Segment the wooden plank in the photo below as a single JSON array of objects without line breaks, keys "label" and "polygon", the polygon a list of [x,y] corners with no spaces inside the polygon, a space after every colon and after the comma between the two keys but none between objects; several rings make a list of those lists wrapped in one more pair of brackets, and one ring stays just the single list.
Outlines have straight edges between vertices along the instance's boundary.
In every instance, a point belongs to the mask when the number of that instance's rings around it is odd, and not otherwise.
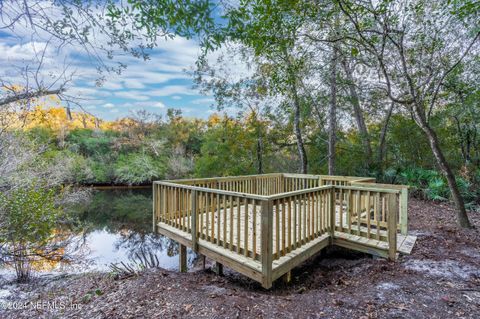
[{"label": "wooden plank", "polygon": [[[237,222],[236,226],[237,226],[236,230],[236,234],[237,244],[236,242],[237,248],[237,253],[241,252],[240,251],[240,246],[241,228],[241,222],[240,203],[240,198],[236,196],[237,217]],[[233,229],[232,230],[233,232]]]},{"label": "wooden plank", "polygon": [[252,236],[252,246],[253,258],[256,259],[257,257],[257,223],[256,218],[257,212],[257,203],[255,199],[253,199],[252,206],[253,211],[252,222],[253,227]]},{"label": "wooden plank", "polygon": [[397,213],[398,208],[395,195],[390,194],[388,200],[388,217],[387,221],[388,225],[387,231],[388,235],[388,240],[389,248],[388,255],[389,259],[394,261],[396,259],[397,239],[397,217],[398,211]]},{"label": "wooden plank", "polygon": [[154,182],[161,185],[169,186],[176,189],[180,188],[201,191],[216,194],[226,195],[230,195],[240,197],[254,198],[259,200],[263,200],[268,199],[268,196],[259,195],[255,194],[247,194],[234,191],[230,190],[222,190],[205,187],[193,186],[180,184],[176,183],[162,181],[160,182]]},{"label": "wooden plank", "polygon": [[293,248],[296,249],[297,247],[298,238],[297,237],[297,196],[293,196],[292,198],[293,202],[293,214],[294,218],[293,238]]},{"label": "wooden plank", "polygon": [[406,235],[407,235],[408,231],[408,190],[407,188],[403,188],[400,194],[400,204],[399,202],[400,208],[400,214],[399,221],[401,234]]},{"label": "wooden plank", "polygon": [[412,251],[415,243],[417,239],[417,236],[410,235],[406,236],[399,248],[397,244],[398,249],[397,250],[402,253],[405,254],[411,254]]},{"label": "wooden plank", "polygon": [[157,232],[178,242],[183,245],[187,246],[188,247],[192,247],[192,243],[190,234],[180,231],[174,227],[162,222],[161,222],[157,224]]},{"label": "wooden plank", "polygon": [[249,211],[249,206],[248,199],[243,199],[245,200],[244,205],[245,209],[244,220],[244,250],[245,256],[248,256],[248,244],[249,240],[248,233],[249,225],[248,221]]},{"label": "wooden plank", "polygon": [[270,200],[266,201],[262,201],[261,204],[261,254],[262,276],[262,286],[267,289],[271,288],[272,284],[272,272],[273,238],[273,202]]},{"label": "wooden plank", "polygon": [[284,274],[300,264],[317,253],[324,248],[329,245],[329,234],[325,234],[321,236],[288,254],[284,256],[273,262],[273,268],[272,279],[275,280],[280,277]]},{"label": "wooden plank", "polygon": [[282,243],[282,249],[281,254],[282,256],[285,255],[286,249],[286,217],[285,204],[285,200],[283,197],[281,200],[281,212],[282,216],[281,220],[282,226],[282,239],[281,237]]},{"label": "wooden plank", "polygon": [[205,241],[201,241],[199,244],[199,253],[206,256],[211,259],[222,264],[227,267],[236,271],[258,282],[262,283],[263,277],[261,264],[257,261],[243,256],[222,248]]},{"label": "wooden plank", "polygon": [[191,205],[192,209],[191,226],[192,249],[196,252],[198,251],[198,239],[197,237],[198,233],[197,216],[198,218],[197,209],[197,191],[193,190],[191,193]]},{"label": "wooden plank", "polygon": [[292,199],[290,198],[288,198],[288,203],[287,201],[288,207],[288,247],[288,251],[289,253],[292,249],[292,208]]},{"label": "wooden plank", "polygon": [[274,235],[275,243],[275,259],[277,259],[280,255],[280,230],[279,219],[280,221],[279,214],[280,214],[279,209],[279,202],[277,199],[275,202],[275,214],[274,212],[275,218],[275,237]]},{"label": "wooden plank", "polygon": [[227,196],[225,195],[220,195],[223,196],[223,248],[226,248],[227,238]]},{"label": "wooden plank", "polygon": [[335,226],[336,220],[335,213],[336,208],[335,199],[335,188],[333,188],[330,190],[329,203],[329,210],[328,214],[329,218],[328,217],[329,223],[330,221],[329,228],[330,235],[333,239],[333,235],[335,231]]},{"label": "wooden plank", "polygon": [[233,197],[231,196],[229,196],[230,210],[229,208],[230,222],[230,226],[229,230],[230,234],[229,248],[232,252],[233,250],[233,244],[234,246],[233,237],[233,201]]},{"label": "wooden plank", "polygon": [[367,228],[367,237],[370,238],[371,236],[371,228],[370,221],[371,217],[370,208],[370,191],[367,191],[367,196],[365,201],[366,205],[366,210]]},{"label": "wooden plank", "polygon": [[[336,233],[333,242],[334,245],[362,252],[381,257],[386,258],[388,257],[388,251],[387,249],[376,246],[372,243],[365,244],[361,244],[354,238],[347,238],[341,237]],[[349,235],[353,237],[359,237],[354,235]]]}]

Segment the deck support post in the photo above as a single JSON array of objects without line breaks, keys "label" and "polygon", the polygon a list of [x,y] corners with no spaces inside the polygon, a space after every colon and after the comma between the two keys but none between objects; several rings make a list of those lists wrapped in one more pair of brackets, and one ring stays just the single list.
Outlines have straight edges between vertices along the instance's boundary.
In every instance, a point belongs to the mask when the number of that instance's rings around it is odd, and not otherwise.
[{"label": "deck support post", "polygon": [[398,207],[395,194],[390,194],[388,197],[388,212],[387,227],[388,249],[388,256],[389,260],[396,261],[397,239],[397,221]]},{"label": "deck support post", "polygon": [[217,275],[222,276],[223,274],[223,264],[219,263],[220,262],[215,262],[215,268],[214,270]]},{"label": "deck support post", "polygon": [[286,272],[282,277],[282,281],[286,284],[289,284],[291,281],[291,271]]},{"label": "deck support post", "polygon": [[206,257],[205,255],[201,255],[202,261],[202,269],[205,270],[206,268]]},{"label": "deck support post", "polygon": [[262,286],[267,289],[271,288],[272,284],[272,273],[273,239],[273,200],[266,200],[261,202],[261,252],[262,274]]},{"label": "deck support post", "polygon": [[186,246],[180,244],[179,259],[179,268],[180,272],[187,272],[187,253]]}]

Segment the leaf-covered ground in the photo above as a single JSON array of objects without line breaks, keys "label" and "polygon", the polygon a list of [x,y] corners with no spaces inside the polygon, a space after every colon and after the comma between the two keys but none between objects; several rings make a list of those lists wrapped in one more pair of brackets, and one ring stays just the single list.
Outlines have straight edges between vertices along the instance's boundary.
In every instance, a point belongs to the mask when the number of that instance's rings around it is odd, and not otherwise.
[{"label": "leaf-covered ground", "polygon": [[[466,230],[457,228],[454,222],[454,213],[450,206],[411,199],[409,207],[410,231],[419,237],[411,256],[400,256],[400,261],[394,263],[345,250],[331,249],[323,255],[315,257],[293,271],[291,283],[287,285],[278,281],[270,291],[264,290],[256,283],[227,269],[223,278],[208,270],[197,269],[185,274],[160,269],[150,270],[140,276],[122,280],[116,280],[104,274],[91,274],[38,282],[32,287],[20,287],[14,301],[41,301],[57,302],[56,308],[41,304],[36,308],[0,310],[1,318],[143,318],[378,318],[480,318],[480,218],[478,213],[470,214],[478,229]],[[71,303],[79,305],[79,309],[68,308]]]}]

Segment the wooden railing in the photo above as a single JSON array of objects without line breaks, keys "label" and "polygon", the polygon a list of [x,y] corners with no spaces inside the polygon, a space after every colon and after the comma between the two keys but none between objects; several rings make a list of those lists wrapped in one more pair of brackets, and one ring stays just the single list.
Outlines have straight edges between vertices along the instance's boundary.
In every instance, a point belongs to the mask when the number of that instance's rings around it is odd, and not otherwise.
[{"label": "wooden railing", "polygon": [[154,182],[154,197],[155,225],[161,222],[178,230],[191,234],[192,245],[195,250],[200,239],[257,261],[261,258],[260,240],[262,231],[260,226],[262,203],[266,201],[265,196],[260,196],[216,189],[210,189],[202,187],[164,182]]},{"label": "wooden railing", "polygon": [[164,227],[169,231],[175,230],[188,240],[195,251],[200,245],[209,248],[216,247],[233,256],[242,256],[251,267],[261,270],[261,279],[264,286],[271,286],[273,265],[284,257],[323,237],[347,239],[354,235],[366,243],[377,241],[388,253],[388,257],[395,259],[397,230],[406,231],[406,219],[407,189],[402,186],[376,184],[369,178],[357,178],[291,174],[269,174],[262,175],[206,179],[155,182],[153,186],[154,198],[154,225]]},{"label": "wooden railing", "polygon": [[262,195],[269,195],[283,192],[283,174],[277,173],[272,174],[254,175],[243,176],[222,177],[199,179],[188,179],[171,181],[176,183],[200,187],[224,190],[229,191]]},{"label": "wooden railing", "polygon": [[273,259],[275,260],[289,253],[331,230],[331,213],[333,208],[330,196],[332,190],[332,186],[324,186],[290,192],[271,196],[274,220],[273,221]]},{"label": "wooden railing", "polygon": [[336,223],[335,230],[347,234],[352,234],[367,239],[373,239],[386,243],[389,250],[389,257],[395,260],[396,246],[396,240],[400,195],[400,191],[393,189],[375,188],[373,184],[370,188],[351,186],[338,186],[334,187],[334,192],[339,195],[340,201],[336,200],[337,204]]}]

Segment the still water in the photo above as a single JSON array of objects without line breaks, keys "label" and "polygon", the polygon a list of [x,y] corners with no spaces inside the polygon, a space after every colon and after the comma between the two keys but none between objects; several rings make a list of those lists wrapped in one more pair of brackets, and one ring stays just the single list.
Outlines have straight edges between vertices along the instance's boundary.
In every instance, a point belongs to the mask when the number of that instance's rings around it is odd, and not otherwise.
[{"label": "still water", "polygon": [[[135,264],[135,255],[142,252],[147,255],[154,254],[158,259],[160,268],[173,269],[178,267],[178,247],[175,242],[166,237],[152,233],[152,192],[150,187],[144,189],[128,189],[94,190],[91,199],[88,204],[77,208],[80,221],[85,225],[82,230],[72,234],[72,245],[68,249],[76,258],[74,263],[46,263],[36,267],[37,272],[44,273],[100,271],[108,271],[111,263],[123,263]],[[192,263],[195,257],[193,253],[189,253],[187,262]],[[0,270],[0,274],[5,274],[13,271],[8,269]]]}]

